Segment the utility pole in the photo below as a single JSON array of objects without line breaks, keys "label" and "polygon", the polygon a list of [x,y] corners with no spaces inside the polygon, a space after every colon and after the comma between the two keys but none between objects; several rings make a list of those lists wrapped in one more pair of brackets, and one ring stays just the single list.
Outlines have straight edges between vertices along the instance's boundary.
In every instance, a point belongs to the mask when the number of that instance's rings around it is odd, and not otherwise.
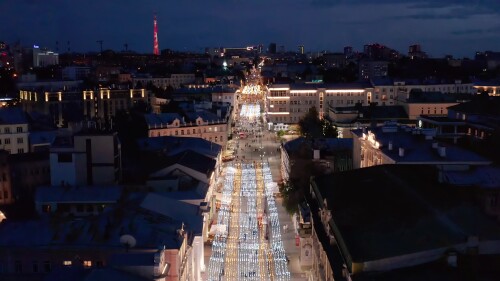
[{"label": "utility pole", "polygon": [[102,54],[103,49],[102,45],[103,47],[103,40],[98,40],[95,42],[100,44],[100,53]]}]

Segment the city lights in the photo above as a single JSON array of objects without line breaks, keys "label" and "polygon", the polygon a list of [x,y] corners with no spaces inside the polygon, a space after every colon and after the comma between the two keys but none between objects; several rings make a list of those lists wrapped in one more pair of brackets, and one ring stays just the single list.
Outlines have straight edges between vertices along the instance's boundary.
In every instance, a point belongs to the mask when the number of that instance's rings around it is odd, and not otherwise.
[{"label": "city lights", "polygon": [[[259,160],[253,161],[248,159],[226,164],[220,205],[212,248],[212,253],[208,267],[208,281],[254,280],[274,280],[285,281],[290,280],[291,276],[288,267],[288,263],[283,244],[278,213],[274,196],[276,184],[273,180],[269,163],[264,158],[265,152],[259,152]],[[262,134],[261,107],[257,101],[241,104],[237,126],[238,130],[243,131],[250,135]],[[246,95],[259,95],[262,90],[259,85],[246,85],[242,92]],[[262,143],[257,149],[263,150]]]}]

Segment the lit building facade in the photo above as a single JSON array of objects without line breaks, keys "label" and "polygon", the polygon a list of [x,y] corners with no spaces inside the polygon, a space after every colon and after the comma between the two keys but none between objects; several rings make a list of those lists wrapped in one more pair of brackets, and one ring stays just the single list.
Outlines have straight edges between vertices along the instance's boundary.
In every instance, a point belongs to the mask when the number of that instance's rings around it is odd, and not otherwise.
[{"label": "lit building facade", "polygon": [[357,84],[340,84],[336,85],[314,84],[299,84],[295,85],[281,84],[283,85],[276,84],[268,87],[266,98],[266,116],[267,122],[278,123],[297,123],[308,110],[312,107],[316,107],[320,117],[323,118],[328,112],[328,105],[340,107],[346,107],[353,106],[358,103],[362,105],[367,105],[367,94],[371,95],[372,89],[369,85]]},{"label": "lit building facade", "polygon": [[28,121],[23,111],[17,108],[5,108],[0,111],[0,148],[7,151],[9,154],[25,153],[29,152],[28,125]]},{"label": "lit building facade", "polygon": [[20,101],[23,109],[28,112],[35,111],[48,115],[54,120],[54,124],[61,127],[70,119],[93,119],[110,120],[115,115],[117,111],[131,108],[135,104],[139,102],[149,103],[148,98],[148,92],[144,89],[114,89],[102,88],[97,90],[47,91],[25,90],[20,90]]},{"label": "lit building facade", "polygon": [[202,116],[198,116],[193,122],[185,122],[181,116],[176,114],[174,115],[167,113],[165,114],[148,114],[145,116],[148,127],[148,137],[172,136],[183,137],[197,137],[222,145],[226,144],[228,136],[228,126],[231,126],[222,118],[215,120],[205,120]]},{"label": "lit building facade", "polygon": [[165,89],[170,86],[175,89],[177,89],[186,84],[191,84],[195,82],[195,74],[191,73],[186,74],[171,74],[170,77],[136,77],[132,78],[133,85],[137,85],[137,83],[141,83],[143,88],[150,84],[151,84],[159,88]]}]

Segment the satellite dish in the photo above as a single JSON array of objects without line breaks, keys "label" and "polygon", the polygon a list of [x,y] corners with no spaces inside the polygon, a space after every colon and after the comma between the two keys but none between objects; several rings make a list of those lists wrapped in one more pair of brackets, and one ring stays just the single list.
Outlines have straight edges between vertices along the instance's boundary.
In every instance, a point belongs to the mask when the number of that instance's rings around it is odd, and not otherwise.
[{"label": "satellite dish", "polygon": [[135,247],[136,243],[136,239],[131,235],[127,234],[120,236],[120,243],[125,245],[126,247],[131,248]]}]

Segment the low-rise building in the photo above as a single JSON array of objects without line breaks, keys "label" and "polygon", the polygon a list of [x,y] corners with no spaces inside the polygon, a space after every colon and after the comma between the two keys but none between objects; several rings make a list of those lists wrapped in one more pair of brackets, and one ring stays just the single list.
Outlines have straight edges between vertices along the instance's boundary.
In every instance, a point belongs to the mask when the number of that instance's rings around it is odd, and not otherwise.
[{"label": "low-rise building", "polygon": [[437,165],[445,169],[460,169],[465,170],[473,166],[490,165],[491,161],[473,152],[455,145],[442,142],[435,139],[436,133],[435,129],[427,129],[415,128],[389,123],[383,126],[353,130],[353,168],[355,169],[387,164],[422,164]]},{"label": "low-rise building", "polygon": [[125,110],[129,109],[138,103],[142,103],[149,104],[149,97],[148,92],[144,88],[140,89],[116,89],[102,88],[95,90],[82,90],[80,86],[72,88],[64,87],[60,89],[53,89],[49,87],[30,89],[30,87],[22,87],[20,91],[20,101],[23,109],[28,112],[36,111],[50,116],[55,124],[60,127],[67,125],[70,121],[78,121],[95,119],[99,119],[103,121],[110,122],[112,117],[120,110]]},{"label": "low-rise building", "polygon": [[325,117],[328,112],[329,106],[346,107],[354,106],[355,104],[368,105],[367,94],[371,94],[372,90],[371,86],[367,84],[323,84],[311,83],[309,84],[276,84],[269,86],[266,96],[266,109],[265,107],[266,121],[274,123],[297,123],[308,111],[312,107],[316,107],[320,117],[321,118]]},{"label": "low-rise building", "polygon": [[[491,274],[496,269],[479,265],[474,260],[500,255],[500,227],[496,220],[482,212],[480,204],[477,200],[478,190],[470,187],[461,187],[439,183],[439,172],[435,167],[426,165],[384,165],[318,177],[311,181],[310,194],[307,198],[311,212],[313,226],[312,247],[313,266],[310,274],[313,280],[371,280],[363,278],[382,276],[393,273],[397,270],[408,269],[431,264],[449,264],[448,274],[477,265],[482,268],[475,271],[475,277]],[[448,277],[435,280],[453,280]],[[417,275],[422,276],[423,271],[418,271]],[[398,278],[397,280],[411,280]]]},{"label": "low-rise building", "polygon": [[28,120],[24,111],[19,108],[2,108],[0,111],[0,147],[5,150],[9,153],[14,154],[21,153],[25,153],[29,152],[29,143],[28,139],[29,131]]},{"label": "low-rise building", "polygon": [[55,139],[50,149],[51,185],[55,186],[64,185],[79,186],[111,184],[117,184],[121,179],[121,145],[116,132],[112,133],[93,130],[84,130],[72,136],[60,136]]},{"label": "low-rise building", "polygon": [[196,79],[193,73],[182,74],[172,74],[168,77],[153,77],[150,75],[143,77],[133,77],[132,80],[134,87],[140,82],[141,87],[146,87],[150,84],[158,88],[165,89],[169,87],[176,89],[180,88],[182,85],[194,83]]},{"label": "low-rise building", "polygon": [[189,121],[186,121],[180,114],[174,113],[148,114],[145,115],[145,119],[148,127],[148,137],[172,136],[183,137],[198,137],[221,145],[225,145],[229,134],[228,127],[229,126],[227,118],[207,111],[188,112]]}]

